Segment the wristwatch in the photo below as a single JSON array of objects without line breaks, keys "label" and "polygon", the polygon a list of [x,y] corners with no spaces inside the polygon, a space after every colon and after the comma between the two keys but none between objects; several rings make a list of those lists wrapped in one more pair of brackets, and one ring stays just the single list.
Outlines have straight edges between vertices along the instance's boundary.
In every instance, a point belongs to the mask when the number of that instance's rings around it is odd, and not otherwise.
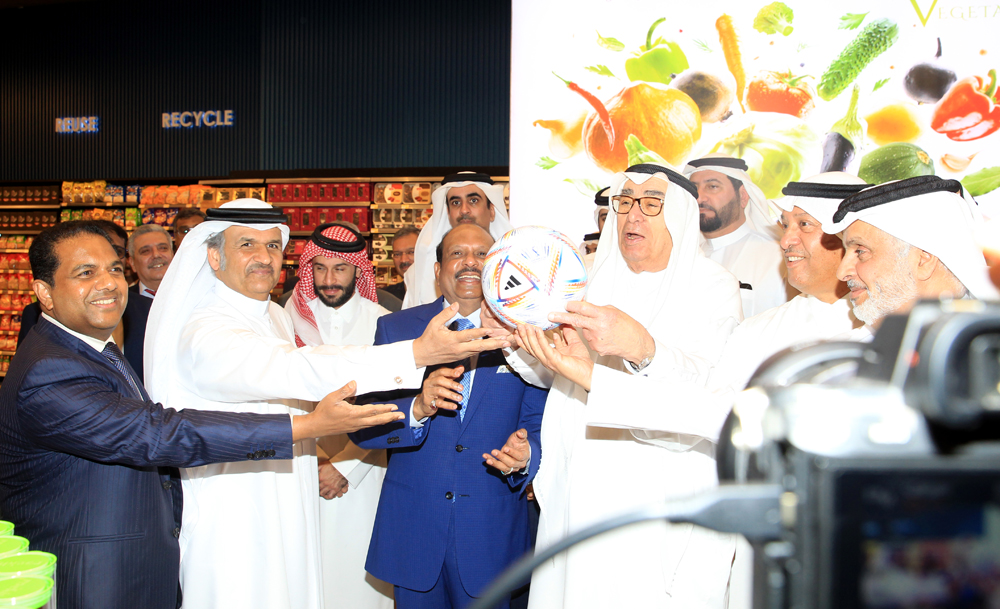
[{"label": "wristwatch", "polygon": [[642,360],[637,364],[632,363],[631,361],[627,361],[627,362],[634,373],[639,373],[647,367],[649,366],[653,359],[653,356],[648,356]]}]

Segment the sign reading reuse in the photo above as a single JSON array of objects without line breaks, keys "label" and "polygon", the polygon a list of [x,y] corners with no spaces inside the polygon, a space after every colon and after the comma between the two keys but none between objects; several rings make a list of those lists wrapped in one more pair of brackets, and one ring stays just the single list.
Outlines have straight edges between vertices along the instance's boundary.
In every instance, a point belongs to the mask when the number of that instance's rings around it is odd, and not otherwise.
[{"label": "sign reading reuse", "polygon": [[207,111],[190,111],[163,113],[161,119],[162,128],[166,129],[179,128],[190,128],[213,127],[233,126],[234,118],[233,110],[211,110]]}]

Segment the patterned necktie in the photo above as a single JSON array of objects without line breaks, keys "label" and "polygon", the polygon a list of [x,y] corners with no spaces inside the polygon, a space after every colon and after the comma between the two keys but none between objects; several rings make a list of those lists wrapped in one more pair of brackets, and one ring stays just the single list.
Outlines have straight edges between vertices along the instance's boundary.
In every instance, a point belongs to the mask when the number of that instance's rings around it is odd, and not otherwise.
[{"label": "patterned necktie", "polygon": [[[462,402],[459,411],[460,421],[464,421],[464,417],[471,392],[471,386],[472,382],[471,375],[471,359],[467,359],[457,363],[464,367],[464,372],[460,380],[462,387]],[[459,318],[454,324],[458,331],[471,329],[475,328],[474,324],[467,319],[463,318]]]},{"label": "patterned necktie", "polygon": [[129,371],[121,352],[113,342],[108,342],[102,352],[102,353],[121,373],[128,381],[130,385],[135,392],[135,397],[142,399],[142,393],[139,389],[136,382]]}]

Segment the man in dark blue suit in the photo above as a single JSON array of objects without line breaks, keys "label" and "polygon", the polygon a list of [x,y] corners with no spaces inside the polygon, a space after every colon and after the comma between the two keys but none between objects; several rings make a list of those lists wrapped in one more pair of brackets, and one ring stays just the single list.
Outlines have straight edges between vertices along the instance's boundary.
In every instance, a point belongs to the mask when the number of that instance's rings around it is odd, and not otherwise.
[{"label": "man in dark blue suit", "polygon": [[35,548],[57,554],[60,608],[122,608],[169,609],[177,606],[179,550],[169,481],[158,474],[157,466],[188,467],[227,461],[292,458],[294,441],[358,429],[343,418],[376,418],[380,424],[400,418],[389,406],[352,407],[342,400],[354,391],[353,383],[326,397],[311,414],[297,417],[167,409],[150,401],[140,381],[110,337],[118,324],[127,299],[123,268],[105,232],[89,223],[67,222],[41,233],[28,251],[34,275],[33,288],[44,313],[17,352],[0,391],[0,512]]},{"label": "man in dark blue suit", "polygon": [[[152,302],[149,298],[130,298],[126,306],[120,323],[121,333],[114,332],[116,343],[122,344],[122,351],[126,359],[140,379],[144,378],[143,349],[146,326]],[[128,236],[123,228],[107,220],[88,221],[105,230],[111,240],[114,249],[123,265],[127,265],[128,253],[126,247]],[[41,315],[41,309],[38,302],[33,302],[22,310],[21,325],[18,335],[18,344],[23,343],[32,327],[37,323]]]},{"label": "man in dark blue suit", "polygon": [[[408,419],[351,434],[353,441],[364,448],[390,448],[389,462],[365,568],[373,575],[394,584],[398,609],[466,607],[503,570],[530,548],[527,501],[523,493],[541,461],[539,434],[546,392],[526,384],[506,366],[501,351],[487,351],[454,367],[429,368],[420,394],[395,394],[395,402]],[[438,246],[435,274],[443,297],[431,303],[384,316],[378,320],[375,345],[415,338],[444,307],[458,302],[460,311],[453,321],[456,330],[478,326],[482,299],[481,269],[494,238],[477,224],[465,224],[452,229]]]}]

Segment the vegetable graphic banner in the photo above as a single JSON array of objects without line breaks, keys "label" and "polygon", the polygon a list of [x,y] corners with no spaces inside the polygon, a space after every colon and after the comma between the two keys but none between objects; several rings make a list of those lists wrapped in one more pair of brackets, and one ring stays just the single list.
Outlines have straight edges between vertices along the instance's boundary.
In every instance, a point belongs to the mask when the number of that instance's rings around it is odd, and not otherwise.
[{"label": "vegetable graphic banner", "polygon": [[1000,22],[1000,4],[972,5],[954,0],[899,0],[823,2],[789,0],[785,2],[608,0],[513,0],[510,168],[513,224],[543,224],[563,231],[576,241],[595,231],[593,193],[609,184],[612,174],[638,162],[667,162],[676,167],[713,151],[744,158],[754,179],[770,199],[779,198],[785,184],[828,170],[844,170],[875,183],[927,174],[960,180],[979,200],[987,216],[1000,217],[1000,151],[1000,115],[995,68],[1000,68],[1000,50],[995,31]]}]

